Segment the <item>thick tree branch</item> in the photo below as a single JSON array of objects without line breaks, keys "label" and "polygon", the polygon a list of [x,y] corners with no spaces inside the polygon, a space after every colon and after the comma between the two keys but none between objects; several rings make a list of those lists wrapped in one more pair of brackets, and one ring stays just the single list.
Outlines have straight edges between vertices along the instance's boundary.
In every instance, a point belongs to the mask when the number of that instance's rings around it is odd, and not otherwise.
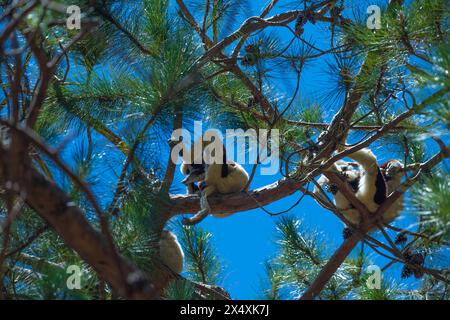
[{"label": "thick tree branch", "polygon": [[[92,227],[85,217],[85,213],[57,186],[53,183],[48,181],[44,176],[31,167],[21,179],[20,183],[23,188],[23,193],[26,203],[31,207],[62,237],[69,247],[74,249],[80,256],[84,260],[98,272],[111,286],[117,292],[124,297],[142,299],[153,299],[158,297],[157,291],[141,271],[122,257],[116,260],[116,255],[112,252],[108,241],[104,235]],[[0,154],[0,163],[4,169],[5,158],[3,150]],[[125,273],[127,283],[122,282],[121,269]],[[4,176],[4,171],[0,168],[0,181]]]},{"label": "thick tree branch", "polygon": [[[297,191],[301,186],[303,185],[292,179],[284,178],[271,184],[249,192],[243,192],[226,195],[214,196],[208,197],[208,201],[211,207],[211,211],[215,214],[223,214],[249,210],[261,207],[286,197]],[[200,209],[199,202],[199,197],[196,195],[172,195],[170,199],[170,207],[169,211],[171,216],[179,214],[194,214]]]},{"label": "thick tree branch", "polygon": [[345,240],[343,244],[339,247],[321,270],[316,279],[308,288],[302,296],[300,300],[311,300],[322,291],[325,286],[328,282],[331,277],[341,265],[347,257],[363,237],[361,233],[354,232],[351,237]]}]

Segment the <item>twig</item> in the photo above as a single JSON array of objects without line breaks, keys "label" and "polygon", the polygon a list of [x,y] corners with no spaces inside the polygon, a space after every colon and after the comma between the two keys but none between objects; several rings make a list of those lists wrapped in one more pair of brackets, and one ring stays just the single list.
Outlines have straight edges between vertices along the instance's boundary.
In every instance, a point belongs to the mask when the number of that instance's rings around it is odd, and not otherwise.
[{"label": "twig", "polygon": [[151,50],[147,48],[128,30],[124,27],[108,12],[102,8],[100,4],[96,3],[94,7],[96,12],[101,16],[111,23],[113,25],[119,30],[127,36],[130,40],[140,51],[153,57],[157,57],[158,55],[154,52]]},{"label": "twig", "polygon": [[40,228],[31,236],[26,240],[23,244],[16,248],[6,254],[6,257],[9,257],[14,255],[23,250],[30,245],[38,238],[49,229],[49,226],[48,225],[44,225],[44,226]]},{"label": "twig", "polygon": [[437,243],[442,245],[449,246],[450,246],[450,242],[438,239],[431,238],[426,235],[420,233],[414,232],[407,230],[395,227],[389,224],[384,224],[385,227],[391,229],[395,231],[400,232],[411,235],[412,236],[426,239],[426,240]]}]

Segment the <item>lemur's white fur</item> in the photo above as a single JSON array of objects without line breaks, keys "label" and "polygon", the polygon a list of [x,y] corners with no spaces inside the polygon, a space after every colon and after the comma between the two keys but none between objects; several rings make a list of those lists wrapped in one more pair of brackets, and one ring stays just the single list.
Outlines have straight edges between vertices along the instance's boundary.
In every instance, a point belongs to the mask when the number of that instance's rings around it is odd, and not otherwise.
[{"label": "lemur's white fur", "polygon": [[[379,171],[376,156],[368,149],[362,149],[348,156],[348,157],[356,161],[358,169],[355,168],[347,169],[344,161],[336,163],[328,170],[343,174],[345,181],[350,182],[358,179],[359,181],[357,189],[355,193],[356,198],[360,200],[367,208],[372,213],[376,211],[379,206],[374,200],[377,189],[376,185]],[[339,190],[334,197],[336,207],[350,223],[357,225],[360,221],[360,214],[358,210],[352,207],[351,203],[346,198]],[[329,183],[328,179],[320,181],[320,183]],[[346,167],[346,171],[342,169]]]},{"label": "lemur's white fur", "polygon": [[[349,185],[352,190],[356,193],[356,188],[359,184],[359,181],[361,177],[361,172],[359,169],[359,165],[355,163],[351,163],[341,160],[337,160],[329,170],[333,171],[343,178]],[[330,185],[331,186],[330,182],[326,176],[322,175],[317,181],[319,186],[322,187],[326,186],[328,191],[332,192],[334,197],[336,207],[342,209],[351,207],[350,203],[344,195],[338,190],[331,191]],[[319,188],[315,185],[314,193],[324,199]]]},{"label": "lemur's white fur", "polygon": [[[336,162],[329,170],[333,171],[341,175],[347,183],[351,184],[357,182],[357,186],[355,191],[355,195],[367,208],[372,214],[377,210],[388,194],[392,193],[400,185],[401,181],[403,165],[398,160],[392,160],[388,162],[381,167],[378,167],[377,160],[374,154],[368,149],[362,149],[348,156],[348,157],[356,161],[357,165],[342,161]],[[353,208],[351,204],[339,190],[335,190],[334,197],[335,205],[349,222],[356,225],[360,223],[360,214],[358,210]],[[383,216],[383,222],[391,222],[399,213],[403,207],[403,197],[395,202]],[[325,176],[321,176],[317,182],[321,186],[330,183]],[[315,187],[314,193],[319,194],[320,190]],[[377,188],[379,193],[376,198]]]},{"label": "lemur's white fur", "polygon": [[378,209],[379,205],[374,200],[376,192],[377,192],[376,183],[379,171],[380,170],[377,163],[377,159],[373,153],[370,149],[362,149],[348,156],[348,157],[356,161],[360,165],[362,172],[358,190],[355,195],[367,208],[372,214]]},{"label": "lemur's white fur", "polygon": [[[356,209],[352,209],[352,205],[342,192],[338,190],[336,186],[330,183],[329,179],[323,174],[317,181],[319,186],[322,187],[326,186],[326,189],[333,194],[335,206],[344,216],[348,220],[353,223],[359,220],[359,214]],[[360,182],[362,173],[359,164],[350,163],[342,160],[338,160],[328,170],[338,174],[341,177],[349,184],[350,189],[356,193]],[[325,200],[325,197],[321,194],[321,190],[317,186],[313,189],[315,194]]]},{"label": "lemur's white fur", "polygon": [[[203,192],[205,198],[211,195],[216,193],[225,194],[237,192],[241,191],[246,185],[248,181],[249,177],[247,173],[243,167],[239,164],[232,161],[228,160],[226,164],[228,168],[228,174],[226,177],[222,177],[221,174],[222,168],[221,170],[222,165],[214,163],[206,166],[205,182],[206,186]],[[216,214],[212,213],[213,216],[218,217],[225,217],[231,215],[231,213],[225,214]]]},{"label": "lemur's white fur", "polygon": [[171,270],[178,274],[182,272],[183,269],[184,253],[181,247],[175,234],[167,230],[163,230],[161,236],[159,243],[159,249],[161,258],[164,264],[168,266]]},{"label": "lemur's white fur", "polygon": [[[201,209],[196,215],[190,219],[185,219],[183,223],[190,224],[197,223],[211,213],[208,201],[208,197],[214,194],[227,194],[241,191],[246,185],[249,178],[247,173],[241,165],[230,160],[226,160],[226,151],[222,143],[223,151],[223,156],[220,163],[214,162],[209,164],[205,163],[203,172],[200,170],[192,171],[186,175],[187,169],[183,172],[187,177],[183,180],[183,184],[190,185],[197,182],[202,186],[200,203]],[[213,214],[214,217],[225,217],[232,214]]]}]

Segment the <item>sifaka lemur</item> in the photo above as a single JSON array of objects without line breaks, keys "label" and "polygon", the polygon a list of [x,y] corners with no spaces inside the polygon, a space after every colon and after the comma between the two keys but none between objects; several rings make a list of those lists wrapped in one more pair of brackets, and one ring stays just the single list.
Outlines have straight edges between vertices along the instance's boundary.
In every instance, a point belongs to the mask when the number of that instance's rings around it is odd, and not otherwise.
[{"label": "sifaka lemur", "polygon": [[[201,197],[200,204],[201,209],[191,218],[184,219],[182,223],[189,224],[196,224],[205,218],[211,211],[208,201],[208,197],[215,194],[227,194],[242,191],[249,179],[248,175],[244,168],[239,164],[231,160],[227,159],[225,146],[220,142],[222,157],[218,156],[214,161],[206,161],[203,159],[200,165],[193,164],[193,160],[190,164],[182,162],[181,171],[186,176],[182,182],[188,187],[188,193],[195,193],[195,183],[198,183]],[[216,217],[223,217],[231,215],[229,214],[211,214]],[[204,151],[210,142],[204,142],[202,150]],[[209,157],[202,152],[202,157]]]},{"label": "sifaka lemur", "polygon": [[[374,213],[390,194],[396,190],[401,183],[401,179],[403,175],[403,165],[397,160],[391,160],[380,166],[378,166],[376,157],[371,150],[365,148],[347,156],[357,162],[355,163],[338,160],[329,170],[339,174],[344,181],[349,184],[350,188],[358,199],[366,206],[369,212]],[[333,194],[336,207],[351,224],[358,225],[360,222],[360,214],[358,210],[354,208],[344,195],[325,176],[321,176],[317,182],[321,186],[326,185],[329,192]],[[387,223],[393,220],[399,214],[403,207],[403,197],[400,197],[383,215],[383,222]],[[314,191],[318,195],[321,193],[317,186]]]}]

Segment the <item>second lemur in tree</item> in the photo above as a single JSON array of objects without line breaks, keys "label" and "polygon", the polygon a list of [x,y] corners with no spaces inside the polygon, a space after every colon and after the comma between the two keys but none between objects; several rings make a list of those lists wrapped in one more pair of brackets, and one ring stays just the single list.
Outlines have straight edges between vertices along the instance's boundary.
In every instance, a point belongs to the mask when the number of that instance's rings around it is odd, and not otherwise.
[{"label": "second lemur in tree", "polygon": [[[401,183],[402,170],[403,166],[398,160],[392,160],[379,167],[375,155],[368,149],[362,149],[348,156],[348,157],[356,161],[356,164],[340,161],[336,163],[329,169],[339,174],[350,187],[355,194],[356,198],[360,200],[367,208],[373,214],[385,200],[387,196],[394,191]],[[333,184],[329,184],[328,179],[323,175],[318,181],[319,185],[327,184],[330,192],[334,195],[335,205],[341,212],[346,219],[353,224],[358,225],[361,217],[359,212]],[[383,214],[383,221],[388,222],[394,219],[402,209],[403,204],[403,200],[399,199]],[[318,195],[318,187],[314,192]]]},{"label": "second lemur in tree", "polygon": [[[338,160],[332,165],[331,171],[337,173],[342,180],[347,183],[352,192],[356,193],[359,187],[360,180],[361,176],[361,172],[357,163]],[[317,180],[317,184],[314,189],[314,193],[318,196],[323,200],[327,200],[326,199],[321,192],[320,187],[325,187],[325,189],[333,195],[335,201],[336,207],[341,208],[347,208],[351,207],[351,203],[347,199],[342,192],[340,192],[337,186],[329,181],[329,180],[324,174]],[[332,208],[327,205],[325,206],[332,211]],[[325,201],[323,205],[327,202]]]},{"label": "second lemur in tree", "polygon": [[[205,218],[211,211],[208,201],[208,197],[214,194],[227,194],[242,191],[249,179],[248,175],[244,168],[239,164],[227,159],[225,147],[222,142],[222,158],[220,163],[215,162],[208,164],[204,162],[204,167],[194,167],[190,165],[186,165],[182,164],[182,171],[186,177],[182,182],[188,186],[188,191],[191,191],[189,186],[195,185],[195,182],[199,184],[201,194],[200,205],[201,209],[191,218],[187,218],[183,220],[183,224],[196,224]],[[225,217],[231,214],[217,214],[211,213],[216,217]]]}]

